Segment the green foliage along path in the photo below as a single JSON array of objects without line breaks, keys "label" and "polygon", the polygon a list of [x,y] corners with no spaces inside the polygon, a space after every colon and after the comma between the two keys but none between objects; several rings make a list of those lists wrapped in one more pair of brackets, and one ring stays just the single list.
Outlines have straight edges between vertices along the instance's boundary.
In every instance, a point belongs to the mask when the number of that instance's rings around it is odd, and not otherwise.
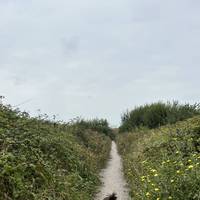
[{"label": "green foliage along path", "polygon": [[176,122],[184,120],[200,114],[200,108],[199,104],[189,105],[191,104],[183,104],[185,105],[180,104],[176,101],[172,102],[174,103],[167,102],[169,103],[160,102],[149,104],[145,104],[147,105],[137,107],[131,111],[125,112],[122,116],[122,123],[119,129],[120,132],[132,131],[132,130],[137,128],[139,127],[156,128],[163,125],[176,123]]},{"label": "green foliage along path", "polygon": [[[91,128],[89,122],[84,123],[85,127],[84,129],[77,121],[70,124],[63,124],[50,121],[40,116],[39,118],[31,118],[28,114],[14,110],[11,107],[0,104],[0,200],[87,200],[91,200],[99,183],[98,173],[103,166],[109,154],[110,148],[110,140],[107,132],[109,129],[107,124],[99,125],[97,119]],[[94,128],[98,125],[98,129]]]},{"label": "green foliage along path", "polygon": [[111,144],[111,139],[116,139],[119,151],[122,156],[125,176],[129,184],[130,192],[131,197],[136,200],[164,200],[168,199],[185,200],[200,200],[200,194],[199,190],[200,180],[200,109],[198,104],[192,105],[186,104],[181,106],[176,102],[167,104],[159,102],[152,104],[138,107],[122,116],[122,123],[118,131],[110,128],[107,121],[98,119],[90,120],[77,119],[68,123],[50,121],[46,115],[40,116],[36,118],[30,117],[27,113],[14,110],[9,106],[6,106],[0,103],[0,200],[92,200],[100,184],[99,173],[104,166],[109,155]]},{"label": "green foliage along path", "polygon": [[146,128],[135,130],[129,133],[120,134],[117,139],[118,147],[123,159],[125,175],[128,181],[132,198],[138,200],[163,200],[167,199],[182,200],[200,200],[200,194],[199,190],[200,180],[200,116],[195,117],[172,125],[167,125],[159,128],[150,130]]}]

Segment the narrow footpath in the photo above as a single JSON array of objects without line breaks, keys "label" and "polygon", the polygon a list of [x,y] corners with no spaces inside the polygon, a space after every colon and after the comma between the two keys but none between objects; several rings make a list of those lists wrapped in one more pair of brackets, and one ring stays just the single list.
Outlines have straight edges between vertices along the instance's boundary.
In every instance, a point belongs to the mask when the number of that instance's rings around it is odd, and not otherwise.
[{"label": "narrow footpath", "polygon": [[100,175],[101,175],[102,186],[101,187],[95,199],[96,200],[102,200],[108,195],[114,192],[117,194],[117,200],[130,200],[129,196],[128,195],[128,190],[126,182],[123,175],[121,158],[119,154],[118,155],[117,147],[115,142],[112,142],[112,145],[110,154],[110,158],[105,169],[103,169]]}]

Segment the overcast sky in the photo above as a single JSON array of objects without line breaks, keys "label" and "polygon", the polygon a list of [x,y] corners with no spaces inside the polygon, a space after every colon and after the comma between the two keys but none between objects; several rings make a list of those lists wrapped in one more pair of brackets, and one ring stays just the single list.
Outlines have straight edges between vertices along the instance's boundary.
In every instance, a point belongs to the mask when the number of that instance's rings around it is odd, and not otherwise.
[{"label": "overcast sky", "polygon": [[23,110],[29,111],[32,115],[36,114],[38,109],[50,115],[57,114],[60,119],[67,120],[79,116],[86,118],[107,118],[112,125],[120,125],[120,115],[127,109],[135,108],[134,106],[161,100],[165,101],[174,99],[191,103],[199,101],[200,91],[200,0],[194,0],[74,0],[0,0],[0,94],[6,97],[5,102],[14,105],[25,103],[19,107]]}]

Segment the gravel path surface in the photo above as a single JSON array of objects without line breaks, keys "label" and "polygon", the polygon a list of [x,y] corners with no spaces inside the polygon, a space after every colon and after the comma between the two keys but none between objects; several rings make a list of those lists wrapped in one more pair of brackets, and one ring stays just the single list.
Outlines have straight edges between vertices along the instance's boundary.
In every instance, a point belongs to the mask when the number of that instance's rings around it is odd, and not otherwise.
[{"label": "gravel path surface", "polygon": [[100,191],[97,195],[95,199],[96,200],[102,200],[108,195],[114,192],[117,194],[117,200],[130,200],[130,199],[128,195],[128,190],[126,186],[126,182],[123,176],[122,167],[121,158],[117,151],[117,147],[115,142],[112,142],[112,145],[110,154],[110,158],[109,160],[106,168],[102,170],[101,175],[102,187],[101,185]]}]

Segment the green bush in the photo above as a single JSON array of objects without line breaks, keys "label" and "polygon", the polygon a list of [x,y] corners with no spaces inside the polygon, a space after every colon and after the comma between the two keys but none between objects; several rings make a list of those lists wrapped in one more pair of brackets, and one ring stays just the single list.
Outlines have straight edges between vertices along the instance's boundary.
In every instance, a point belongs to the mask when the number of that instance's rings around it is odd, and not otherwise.
[{"label": "green bush", "polygon": [[104,134],[100,133],[89,126],[82,130],[80,138],[79,125],[75,124],[71,125],[58,122],[52,122],[45,117],[32,118],[26,113],[14,110],[9,106],[0,105],[0,200],[49,200],[88,200],[92,199],[97,187],[100,183],[98,173],[103,166],[109,154],[110,148],[110,139]]},{"label": "green bush", "polygon": [[114,135],[113,131],[109,126],[108,121],[105,119],[100,119],[86,120],[78,118],[74,120],[70,123],[71,128],[72,127],[75,127],[77,130],[78,128],[81,133],[82,131],[90,129],[90,130],[95,131],[99,133],[106,134],[104,135],[111,137],[109,138],[114,139]]},{"label": "green bush", "polygon": [[199,200],[200,196],[199,188],[200,182],[200,117],[195,117],[185,121],[179,122],[173,125],[168,125],[157,129],[147,130],[139,130],[132,133],[120,134],[117,139],[118,147],[123,159],[125,174],[130,187],[131,198],[139,200],[145,200],[149,199],[154,200],[172,199],[181,200],[186,200],[190,199]]},{"label": "green bush", "polygon": [[128,111],[122,115],[122,123],[119,129],[120,132],[123,132],[130,131],[136,128],[141,127],[155,128],[163,125],[177,123],[175,122],[180,121],[200,114],[200,109],[199,104],[190,105],[188,104],[181,105],[177,103],[179,102],[174,101],[173,103],[166,103],[160,102],[151,104],[147,104],[143,106],[137,107],[133,110],[129,112],[130,111]]}]

